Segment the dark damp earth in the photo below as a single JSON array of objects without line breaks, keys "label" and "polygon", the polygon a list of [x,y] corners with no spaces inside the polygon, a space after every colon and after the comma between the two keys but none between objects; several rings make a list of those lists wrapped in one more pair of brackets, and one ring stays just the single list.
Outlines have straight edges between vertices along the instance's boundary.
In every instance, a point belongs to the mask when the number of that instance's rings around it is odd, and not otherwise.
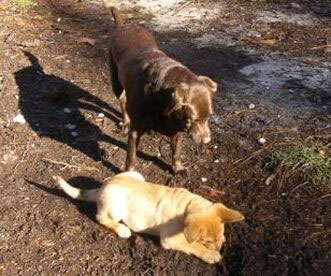
[{"label": "dark damp earth", "polygon": [[[193,43],[194,35],[183,30],[153,31],[161,48],[200,74],[207,74],[217,81],[220,87],[213,101],[215,113],[211,121],[212,142],[202,147],[195,145],[188,137],[184,144],[183,160],[188,170],[188,177],[170,173],[171,154],[168,138],[155,134],[145,135],[140,143],[137,168],[147,180],[173,187],[184,187],[211,200],[222,202],[241,211],[246,217],[244,222],[226,225],[227,242],[222,249],[223,261],[216,265],[208,265],[194,257],[162,249],[157,239],[137,234],[127,240],[120,238],[95,222],[95,205],[71,200],[50,180],[53,175],[60,175],[74,184],[84,188],[99,186],[103,179],[121,171],[125,161],[127,139],[118,126],[120,119],[119,105],[111,91],[106,55],[112,22],[107,10],[92,5],[95,1],[74,1],[40,0],[27,7],[20,6],[19,1],[6,0],[0,3],[0,233],[0,275],[329,275],[331,271],[331,251],[330,247],[331,207],[330,185],[305,181],[293,168],[277,173],[277,167],[268,166],[272,153],[280,149],[287,149],[303,143],[312,144],[330,154],[331,130],[331,87],[313,88],[296,79],[284,81],[278,93],[270,95],[240,71],[243,67],[261,62],[262,55],[278,58],[272,54],[282,52],[282,59],[304,59],[306,65],[330,70],[330,55],[327,45],[331,36],[330,5],[327,1],[220,1],[227,11],[226,22],[251,22],[257,13],[264,10],[288,10],[295,9],[312,14],[322,22],[317,26],[298,25],[281,22],[271,23],[271,31],[264,33],[266,39],[255,41],[240,39],[241,34],[234,34],[224,28],[224,17],[206,23],[238,42],[236,47],[223,44],[199,48]],[[132,6],[126,10],[132,20],[148,22],[154,15],[143,13]],[[26,122],[21,124],[12,120],[20,113]],[[244,47],[256,48],[255,54],[248,54]],[[266,140],[265,144],[258,143],[261,136]],[[202,1],[193,1],[190,5],[198,4]]]}]

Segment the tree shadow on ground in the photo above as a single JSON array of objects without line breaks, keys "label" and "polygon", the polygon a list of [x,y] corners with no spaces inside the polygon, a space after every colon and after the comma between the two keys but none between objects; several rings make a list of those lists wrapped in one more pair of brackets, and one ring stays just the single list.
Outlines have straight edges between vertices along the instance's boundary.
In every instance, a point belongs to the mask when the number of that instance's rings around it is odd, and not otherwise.
[{"label": "tree shadow on ground", "polygon": [[[41,137],[48,137],[80,151],[89,157],[96,161],[101,161],[103,165],[117,174],[122,170],[104,158],[105,153],[98,143],[103,141],[114,145],[122,149],[126,150],[127,146],[126,143],[121,142],[106,134],[96,125],[86,119],[79,109],[97,113],[104,113],[107,118],[112,120],[118,124],[120,113],[98,98],[74,84],[53,75],[49,75],[45,73],[37,58],[29,52],[23,52],[30,61],[31,65],[14,73],[16,82],[19,88],[19,107],[24,117],[32,129]],[[156,157],[138,151],[138,157],[151,162],[166,170],[170,170],[170,166]],[[64,107],[70,109],[65,112]],[[75,129],[72,129],[74,124]]]}]

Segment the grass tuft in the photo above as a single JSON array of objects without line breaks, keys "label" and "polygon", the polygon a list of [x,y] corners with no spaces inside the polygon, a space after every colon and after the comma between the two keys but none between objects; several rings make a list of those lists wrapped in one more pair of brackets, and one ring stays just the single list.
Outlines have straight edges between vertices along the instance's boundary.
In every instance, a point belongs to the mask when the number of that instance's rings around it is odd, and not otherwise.
[{"label": "grass tuft", "polygon": [[32,5],[33,1],[34,0],[13,0],[13,3],[17,6],[21,8],[26,8]]},{"label": "grass tuft", "polygon": [[326,156],[323,152],[319,153],[315,147],[302,145],[298,147],[290,150],[278,151],[274,152],[271,157],[271,161],[269,162],[268,166],[277,167],[288,169],[300,173],[305,180],[309,180],[314,183],[323,183],[331,185],[331,157]]}]

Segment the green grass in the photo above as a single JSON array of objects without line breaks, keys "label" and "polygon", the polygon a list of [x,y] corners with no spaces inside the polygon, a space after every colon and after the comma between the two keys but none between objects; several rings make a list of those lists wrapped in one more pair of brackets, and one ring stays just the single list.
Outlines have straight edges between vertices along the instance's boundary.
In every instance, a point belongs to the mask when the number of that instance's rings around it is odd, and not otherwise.
[{"label": "green grass", "polygon": [[33,4],[33,0],[13,0],[13,3],[17,6],[21,8],[26,8],[32,5]]},{"label": "green grass", "polygon": [[314,183],[325,183],[331,185],[331,157],[329,157],[324,154],[318,153],[315,147],[311,146],[302,145],[290,150],[278,151],[274,152],[271,157],[271,160],[268,165],[270,166],[284,168],[294,171],[300,174],[305,180],[309,180]]}]

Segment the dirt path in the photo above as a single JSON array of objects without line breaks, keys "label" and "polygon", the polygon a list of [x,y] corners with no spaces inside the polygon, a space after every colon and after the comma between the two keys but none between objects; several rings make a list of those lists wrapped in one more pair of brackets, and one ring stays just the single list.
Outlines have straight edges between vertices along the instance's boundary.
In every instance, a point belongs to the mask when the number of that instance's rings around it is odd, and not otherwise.
[{"label": "dirt path", "polygon": [[[330,275],[331,250],[330,245],[331,207],[330,186],[323,184],[311,184],[289,171],[270,179],[275,172],[266,166],[273,151],[308,142],[330,154],[331,112],[331,6],[327,1],[245,1],[235,0],[205,1],[98,1],[41,0],[26,8],[5,0],[0,5],[0,261],[0,275],[152,275]],[[127,241],[120,239],[95,222],[95,206],[69,200],[51,181],[51,175],[58,174],[83,187],[98,186],[104,178],[120,171],[125,161],[126,138],[116,126],[120,117],[118,104],[110,91],[106,52],[112,22],[106,5],[119,5],[130,21],[146,25],[153,31],[162,49],[200,74],[207,74],[219,82],[220,88],[214,100],[215,113],[212,119],[213,141],[202,149],[187,139],[183,158],[188,168],[189,177],[174,176],[168,171],[171,158],[168,140],[157,135],[144,136],[141,144],[138,169],[148,180],[170,186],[185,187],[212,200],[221,201],[242,211],[246,217],[245,222],[231,225],[226,229],[227,243],[222,250],[224,258],[220,265],[208,265],[195,258],[176,252],[163,250],[154,239],[137,236]],[[267,142],[262,145],[258,142],[262,136]]]}]

